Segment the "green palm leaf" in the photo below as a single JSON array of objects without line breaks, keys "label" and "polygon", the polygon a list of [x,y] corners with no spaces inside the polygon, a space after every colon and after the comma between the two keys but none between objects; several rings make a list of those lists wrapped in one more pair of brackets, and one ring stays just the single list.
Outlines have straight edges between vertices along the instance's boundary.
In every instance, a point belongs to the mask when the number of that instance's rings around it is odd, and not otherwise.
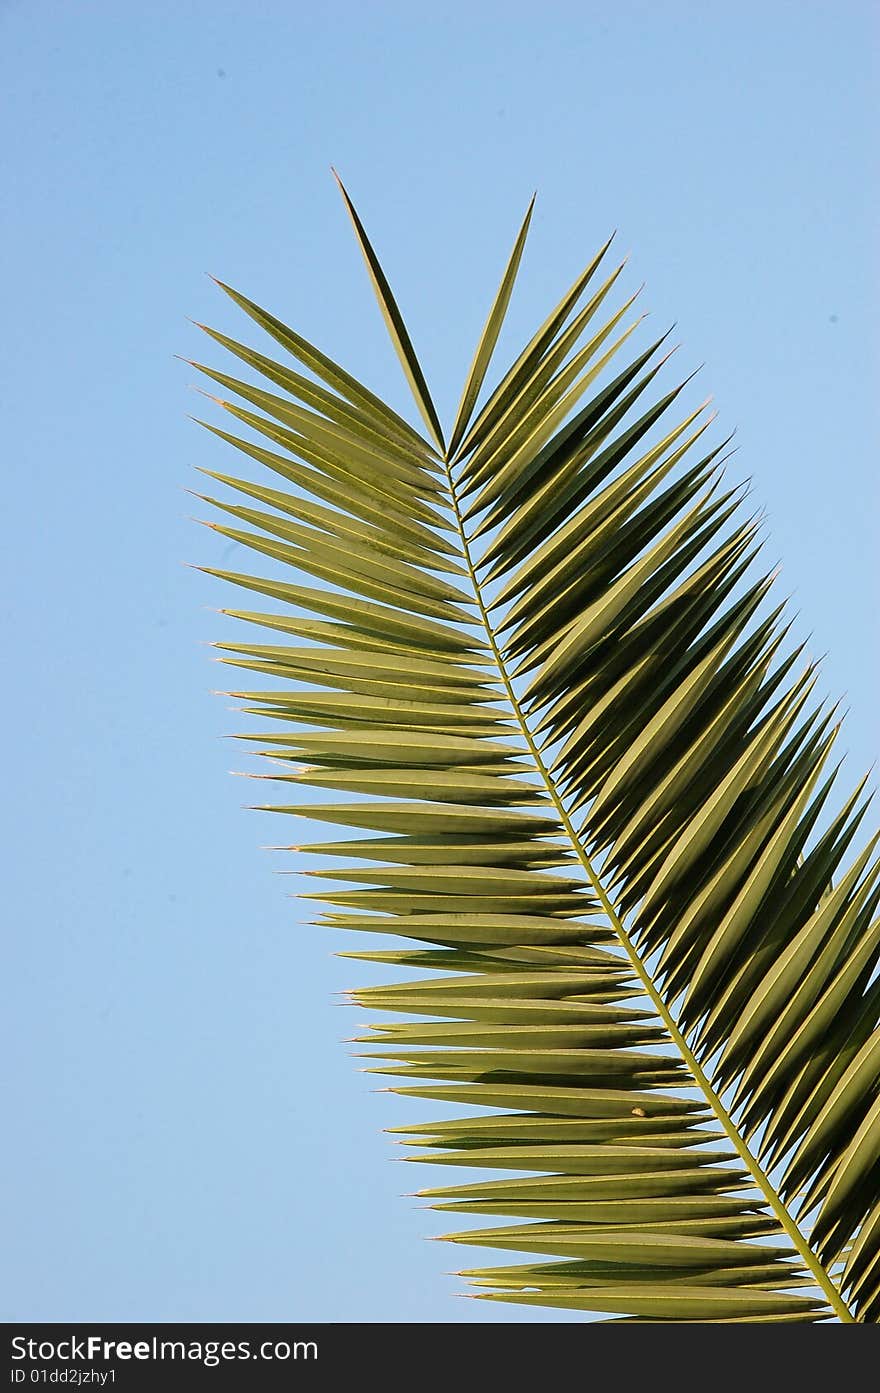
[{"label": "green palm leaf", "polygon": [[[324,924],[391,936],[391,948],[348,955],[413,971],[416,978],[352,993],[359,1006],[386,1016],[358,1037],[369,1069],[390,1076],[398,1094],[471,1107],[465,1116],[396,1129],[426,1160],[491,1175],[422,1192],[440,1208],[503,1223],[449,1239],[527,1254],[524,1265],[466,1270],[479,1297],[654,1321],[880,1321],[880,869],[873,841],[851,849],[867,803],[860,787],[834,812],[832,751],[839,723],[814,697],[815,666],[794,649],[740,491],[723,483],[723,444],[705,446],[706,408],[669,421],[682,383],[655,396],[661,340],[620,367],[629,307],[602,309],[621,268],[599,274],[607,246],[593,259],[478,409],[527,237],[529,206],[467,377],[448,446],[404,321],[359,217],[342,190],[370,276],[429,440],[313,345],[237,292],[222,287],[311,377],[209,329],[207,334],[261,379],[254,383],[202,366],[247,436],[208,427],[264,471],[255,479],[209,471],[229,496],[205,499],[232,520],[210,525],[263,558],[259,575],[204,568],[275,603],[274,611],[231,610],[248,634],[219,646],[221,662],[274,680],[270,689],[233,691],[243,710],[273,723],[251,739],[273,766],[262,778],[283,786],[274,810],[348,828],[307,849],[328,858],[311,893]],[[299,786],[322,790],[302,803]]]}]

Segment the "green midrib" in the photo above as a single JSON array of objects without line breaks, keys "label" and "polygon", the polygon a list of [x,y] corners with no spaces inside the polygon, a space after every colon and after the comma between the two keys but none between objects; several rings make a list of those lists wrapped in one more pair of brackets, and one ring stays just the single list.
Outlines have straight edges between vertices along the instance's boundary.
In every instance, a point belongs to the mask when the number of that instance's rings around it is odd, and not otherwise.
[{"label": "green midrib", "polygon": [[584,871],[623,947],[647,995],[732,1145],[764,1195],[768,1205],[841,1322],[855,1323],[855,1318],[762,1167],[752,1153],[684,1037],[606,891],[579,836],[532,733],[510,678],[485,605],[465,532],[449,458],[444,461],[454,519],[479,614],[507,697],[532,757]]}]

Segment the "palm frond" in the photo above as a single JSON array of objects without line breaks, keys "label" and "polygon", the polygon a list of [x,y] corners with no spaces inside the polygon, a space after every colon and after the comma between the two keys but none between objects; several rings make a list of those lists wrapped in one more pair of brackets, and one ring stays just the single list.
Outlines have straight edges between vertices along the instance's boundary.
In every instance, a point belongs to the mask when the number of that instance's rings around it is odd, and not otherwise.
[{"label": "palm frond", "polygon": [[450,1234],[451,1241],[530,1255],[524,1265],[465,1270],[480,1298],[661,1321],[880,1321],[880,872],[875,839],[852,851],[869,800],[862,784],[835,809],[837,715],[815,699],[816,665],[791,643],[774,576],[761,569],[759,522],[724,476],[726,441],[708,445],[709,407],[673,415],[684,382],[657,392],[665,335],[620,366],[632,331],[631,300],[612,312],[604,307],[622,268],[605,271],[606,243],[480,405],[529,229],[530,205],[468,372],[448,447],[410,337],[362,221],[342,189],[376,294],[429,439],[313,345],[236,291],[221,287],[309,376],[210,329],[205,332],[256,376],[250,382],[201,364],[235,430],[207,428],[261,468],[257,479],[208,470],[225,496],[200,495],[227,518],[210,526],[262,558],[258,575],[204,568],[275,603],[273,611],[225,610],[244,624],[243,641],[218,645],[219,658],[261,688],[231,694],[271,726],[247,738],[270,760],[278,812],[349,828],[305,849],[328,859],[309,895],[325,925],[391,936],[390,948],[349,955],[414,971],[417,977],[353,992],[356,1004],[383,1017],[358,1038],[368,1065],[404,1096],[470,1107],[468,1115],[396,1129],[422,1160],[490,1175],[421,1191],[445,1212],[485,1216],[491,1227]]}]

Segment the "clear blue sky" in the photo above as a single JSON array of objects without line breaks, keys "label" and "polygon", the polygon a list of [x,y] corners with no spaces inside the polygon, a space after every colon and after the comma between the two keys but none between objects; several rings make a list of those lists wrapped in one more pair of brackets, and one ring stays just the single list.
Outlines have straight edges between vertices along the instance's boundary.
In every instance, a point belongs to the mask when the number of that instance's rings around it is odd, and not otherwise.
[{"label": "clear blue sky", "polygon": [[400,405],[404,394],[328,166],[339,166],[389,270],[447,419],[514,230],[533,187],[541,193],[509,342],[521,337],[614,226],[657,326],[677,319],[683,368],[705,361],[698,392],[714,391],[724,427],[739,426],[737,468],[769,511],[769,538],[834,693],[847,692],[853,776],[880,751],[877,711],[877,149],[878,9],[868,0],[740,4],[463,0],[441,4],[209,0],[0,2],[3,224],[3,635],[5,1008],[4,1274],[0,1317],[8,1319],[523,1320],[518,1310],[452,1300],[463,1252],[421,1241],[444,1225],[399,1196],[421,1178],[398,1164],[379,1128],[413,1118],[413,1106],[373,1092],[339,1042],[357,1023],[331,996],[358,978],[327,933],[309,928],[260,844],[280,840],[277,819],[240,810],[251,790],[227,773],[242,757],[217,738],[234,727],[203,641],[219,635],[217,587],[181,562],[217,563],[223,542],[189,523],[193,463],[226,467],[222,448],[189,422],[191,373],[172,357],[204,348],[185,316],[243,330],[203,273],[210,270],[270,306]]}]

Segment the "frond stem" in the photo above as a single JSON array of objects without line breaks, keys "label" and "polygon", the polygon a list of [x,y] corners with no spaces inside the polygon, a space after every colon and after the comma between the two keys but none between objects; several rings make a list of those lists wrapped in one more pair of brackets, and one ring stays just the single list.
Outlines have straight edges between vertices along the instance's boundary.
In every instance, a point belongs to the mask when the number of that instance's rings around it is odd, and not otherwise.
[{"label": "frond stem", "polygon": [[855,1324],[855,1318],[777,1192],[768,1176],[743,1139],[654,984],[653,979],[612,902],[574,825],[532,733],[506,668],[482,594],[465,531],[450,462],[447,456],[444,460],[452,509],[475,599],[490,647],[509,702],[529,750],[587,878],[620,940],[634,971],[696,1082],[704,1094],[731,1144],[750,1173],[781,1226],[841,1322]]}]

